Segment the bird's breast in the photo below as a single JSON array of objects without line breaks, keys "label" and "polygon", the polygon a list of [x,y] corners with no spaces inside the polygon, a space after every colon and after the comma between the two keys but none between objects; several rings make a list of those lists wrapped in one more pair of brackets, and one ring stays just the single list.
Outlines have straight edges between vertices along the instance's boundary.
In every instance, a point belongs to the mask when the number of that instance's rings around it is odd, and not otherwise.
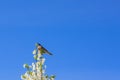
[{"label": "bird's breast", "polygon": [[39,51],[40,50],[43,48],[40,46],[37,47]]}]

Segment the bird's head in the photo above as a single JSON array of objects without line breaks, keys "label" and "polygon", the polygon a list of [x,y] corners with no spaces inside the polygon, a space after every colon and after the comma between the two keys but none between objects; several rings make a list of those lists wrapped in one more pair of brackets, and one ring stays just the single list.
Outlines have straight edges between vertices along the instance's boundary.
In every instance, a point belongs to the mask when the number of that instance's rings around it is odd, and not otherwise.
[{"label": "bird's head", "polygon": [[42,45],[40,43],[36,43],[35,46],[37,47]]}]

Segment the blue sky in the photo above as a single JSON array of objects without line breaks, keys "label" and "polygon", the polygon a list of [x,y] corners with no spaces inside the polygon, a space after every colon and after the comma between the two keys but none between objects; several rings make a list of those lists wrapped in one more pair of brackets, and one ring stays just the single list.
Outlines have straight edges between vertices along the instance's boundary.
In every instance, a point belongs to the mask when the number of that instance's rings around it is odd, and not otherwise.
[{"label": "blue sky", "polygon": [[33,59],[32,51],[35,49],[34,43],[39,42],[51,52],[55,55],[51,56],[45,55],[46,59],[47,71],[48,74],[56,74],[56,80],[120,80],[120,23],[120,4],[119,6],[120,1],[116,0],[90,0],[92,1],[86,0],[63,0],[57,1],[53,0],[49,1],[31,0],[19,0],[21,1],[13,0],[3,0],[5,1],[0,0],[0,60],[1,66],[0,78],[3,80],[20,80],[20,77],[26,70],[21,66],[25,63],[31,64],[34,60]]}]

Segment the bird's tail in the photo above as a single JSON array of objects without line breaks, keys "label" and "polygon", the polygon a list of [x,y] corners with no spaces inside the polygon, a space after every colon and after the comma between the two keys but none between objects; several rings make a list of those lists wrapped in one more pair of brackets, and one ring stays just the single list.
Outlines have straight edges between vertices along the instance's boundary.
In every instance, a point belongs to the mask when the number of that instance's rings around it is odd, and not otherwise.
[{"label": "bird's tail", "polygon": [[54,55],[52,53],[48,52],[46,52],[50,55]]}]

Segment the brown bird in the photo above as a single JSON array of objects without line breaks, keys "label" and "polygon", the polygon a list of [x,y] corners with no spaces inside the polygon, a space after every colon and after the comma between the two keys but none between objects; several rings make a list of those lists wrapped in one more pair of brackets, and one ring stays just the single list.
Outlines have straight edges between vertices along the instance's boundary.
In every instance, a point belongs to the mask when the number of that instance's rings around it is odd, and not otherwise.
[{"label": "brown bird", "polygon": [[53,54],[51,53],[40,44],[41,43],[36,43],[36,46],[38,50],[39,50],[41,54],[46,54],[44,53],[51,55]]}]

